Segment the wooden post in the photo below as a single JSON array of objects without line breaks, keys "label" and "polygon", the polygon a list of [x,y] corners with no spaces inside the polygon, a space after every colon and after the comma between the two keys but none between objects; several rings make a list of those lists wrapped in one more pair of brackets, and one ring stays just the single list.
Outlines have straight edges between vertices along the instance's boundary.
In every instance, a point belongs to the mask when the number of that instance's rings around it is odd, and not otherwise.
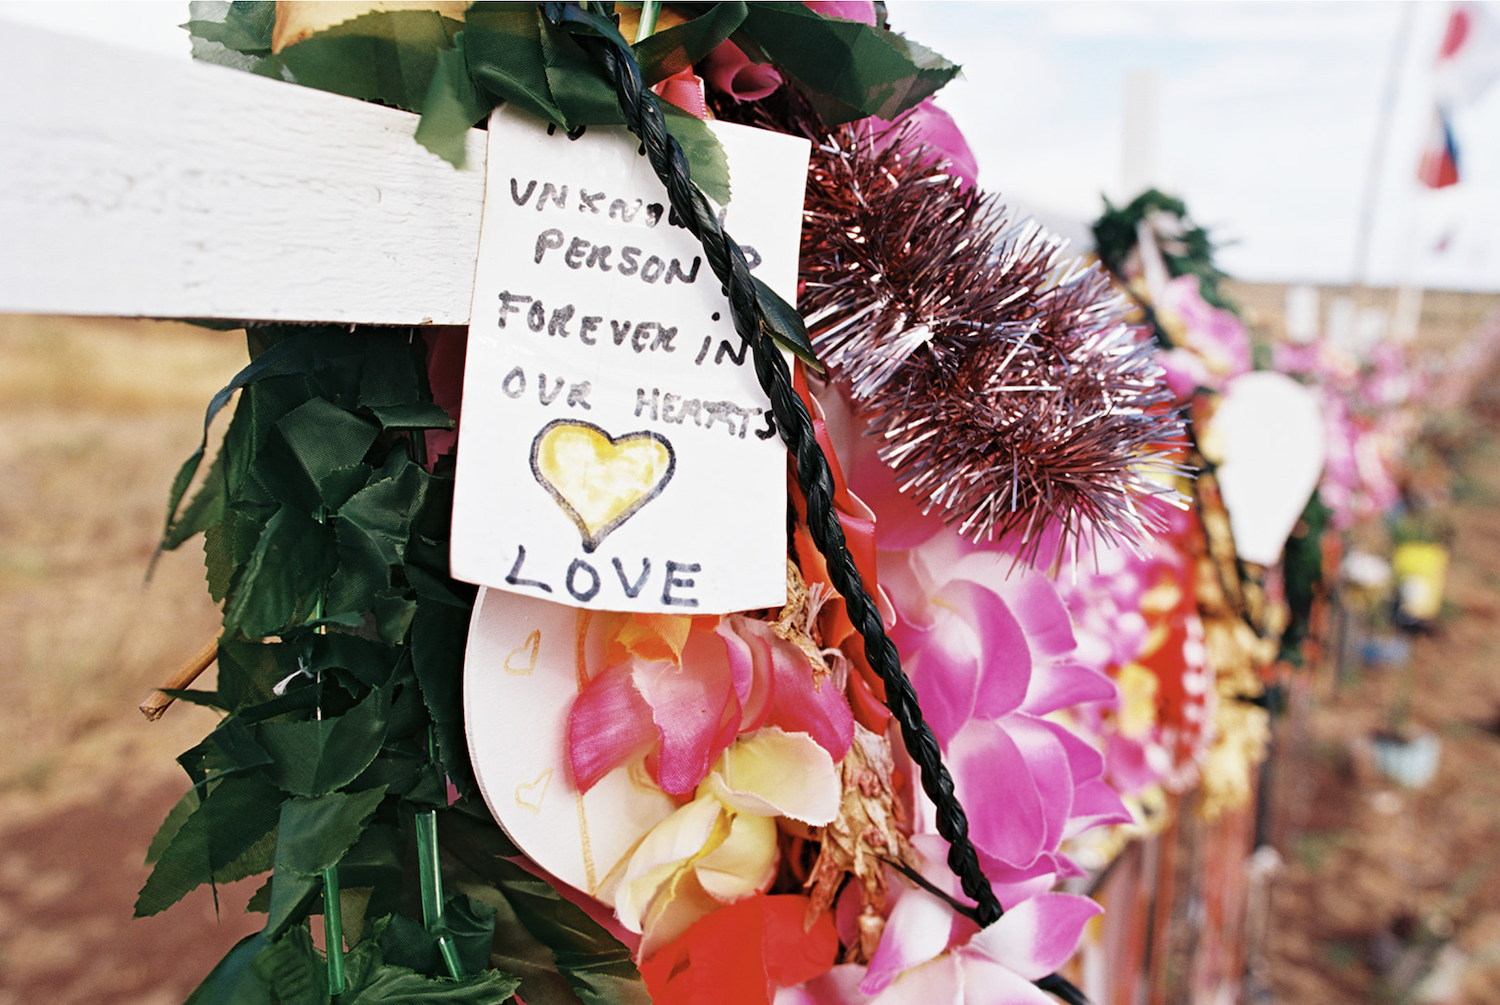
[{"label": "wooden post", "polygon": [[465,324],[468,320],[483,195],[484,133],[470,131],[467,169],[457,170],[413,141],[417,115],[220,67],[171,59],[9,24],[0,33],[0,86],[16,98],[0,107],[0,230],[7,238],[6,268],[0,271],[0,312],[116,316],[394,324]]}]

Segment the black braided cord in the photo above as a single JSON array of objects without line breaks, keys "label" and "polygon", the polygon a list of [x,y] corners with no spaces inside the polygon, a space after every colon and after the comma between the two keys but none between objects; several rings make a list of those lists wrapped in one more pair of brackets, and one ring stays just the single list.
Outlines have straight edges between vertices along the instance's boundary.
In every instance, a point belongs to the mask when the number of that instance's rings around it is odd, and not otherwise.
[{"label": "black braided cord", "polygon": [[[798,481],[807,501],[809,531],[826,560],[832,584],[845,599],[850,619],[863,638],[867,660],[884,681],[887,706],[900,725],[906,747],[921,770],[922,786],[937,808],[937,830],[950,843],[947,864],[959,878],[965,894],[977,903],[973,918],[984,927],[998,919],[1004,911],[983,871],[968,832],[968,822],[932,730],[924,721],[913,686],[902,669],[895,646],[887,636],[875,604],[864,587],[833,506],[834,485],[830,467],[816,440],[810,414],[793,388],[788,364],[770,337],[745,257],[737,243],[722,230],[707,200],[691,179],[686,158],[677,142],[668,133],[655,94],[644,87],[633,53],[604,37],[580,31],[573,38],[602,67],[613,84],[628,126],[641,140],[653,169],[666,187],[672,209],[686,229],[700,240],[711,268],[725,288],[737,332],[751,348],[757,377],[773,408],[774,419],[787,446],[795,458]],[[556,23],[568,20],[564,4],[548,3],[543,5],[548,19]]]}]

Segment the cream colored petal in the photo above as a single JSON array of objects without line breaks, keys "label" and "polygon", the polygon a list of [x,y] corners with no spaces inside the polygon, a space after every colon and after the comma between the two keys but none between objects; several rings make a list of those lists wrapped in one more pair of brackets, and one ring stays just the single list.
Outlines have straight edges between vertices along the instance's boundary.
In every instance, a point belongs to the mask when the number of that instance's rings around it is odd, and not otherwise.
[{"label": "cream colored petal", "polygon": [[705,891],[693,870],[688,869],[677,873],[669,884],[661,888],[646,914],[643,935],[638,958],[644,959],[678,938],[696,921],[723,905]]},{"label": "cream colored petal", "polygon": [[805,733],[787,733],[772,726],[741,738],[720,757],[700,791],[706,788],[734,810],[768,817],[781,816],[816,826],[826,825],[837,816],[842,795],[837,769],[830,755]]},{"label": "cream colored petal", "polygon": [[762,891],[775,877],[777,862],[777,827],[771,818],[746,814],[735,814],[728,837],[717,848],[697,860],[694,870],[704,890],[718,901],[730,903]]},{"label": "cream colored petal", "polygon": [[645,919],[660,890],[672,886],[675,876],[688,870],[696,859],[717,847],[729,836],[730,820],[720,801],[710,795],[704,795],[676,811],[651,830],[643,839],[631,857],[615,894],[614,906],[621,923],[631,931],[640,932],[645,924]]}]

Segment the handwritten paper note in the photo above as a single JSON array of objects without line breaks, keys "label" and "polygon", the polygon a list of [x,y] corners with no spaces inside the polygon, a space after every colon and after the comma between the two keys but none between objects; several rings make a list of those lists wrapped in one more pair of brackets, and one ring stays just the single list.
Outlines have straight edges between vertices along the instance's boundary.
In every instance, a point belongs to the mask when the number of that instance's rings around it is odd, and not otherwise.
[{"label": "handwritten paper note", "polygon": [[[590,128],[577,139],[503,106],[490,118],[487,186],[468,347],[459,445],[451,565],[455,578],[573,606],[611,610],[722,613],[784,602],[785,455],[746,345],[735,332],[724,295],[696,239],[674,221],[663,189],[633,136],[623,128]],[[807,146],[801,139],[725,124],[714,125],[730,161],[733,196],[722,223],[744,248],[755,275],[793,302]]]}]

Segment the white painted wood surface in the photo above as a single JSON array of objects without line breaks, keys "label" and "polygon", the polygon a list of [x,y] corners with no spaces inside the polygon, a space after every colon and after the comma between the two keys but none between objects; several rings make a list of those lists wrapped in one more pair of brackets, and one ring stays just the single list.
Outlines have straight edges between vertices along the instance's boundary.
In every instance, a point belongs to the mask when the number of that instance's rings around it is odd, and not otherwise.
[{"label": "white painted wood surface", "polygon": [[484,133],[470,131],[467,169],[458,171],[414,142],[416,115],[211,65],[187,63],[0,22],[0,210],[0,312],[419,324],[468,322],[483,193]]}]

